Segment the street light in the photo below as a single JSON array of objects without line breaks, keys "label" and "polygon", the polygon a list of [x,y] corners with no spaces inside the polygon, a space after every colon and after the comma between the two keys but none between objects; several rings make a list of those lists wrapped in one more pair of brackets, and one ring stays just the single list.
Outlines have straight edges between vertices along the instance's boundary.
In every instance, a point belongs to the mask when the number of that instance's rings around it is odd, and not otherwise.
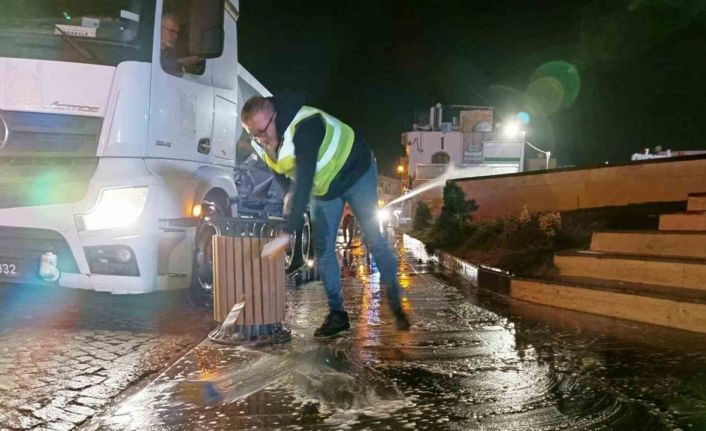
[{"label": "street light", "polygon": [[517,117],[521,120],[514,119],[509,121],[502,127],[503,133],[506,137],[511,139],[520,136],[523,144],[521,154],[522,163],[524,163],[524,148],[525,144],[530,146],[530,147],[546,156],[546,169],[549,170],[549,163],[551,155],[551,151],[543,151],[526,140],[526,131],[523,126],[523,123],[528,123],[521,118],[519,113]]},{"label": "street light", "polygon": [[517,121],[510,121],[504,125],[503,130],[504,135],[509,138],[513,138],[517,137],[520,133],[524,134],[525,132],[521,127],[520,123]]},{"label": "street light", "polygon": [[514,118],[508,121],[503,124],[502,130],[505,137],[509,139],[515,139],[519,136],[521,136],[522,145],[520,155],[520,164],[519,168],[520,172],[524,171],[524,165],[525,149],[524,151],[526,140],[526,131],[525,131],[522,123]]}]

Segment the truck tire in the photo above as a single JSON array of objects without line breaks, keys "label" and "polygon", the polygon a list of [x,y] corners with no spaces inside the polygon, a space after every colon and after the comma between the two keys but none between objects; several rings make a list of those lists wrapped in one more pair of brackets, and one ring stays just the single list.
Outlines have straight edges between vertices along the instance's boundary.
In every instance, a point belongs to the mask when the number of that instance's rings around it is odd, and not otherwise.
[{"label": "truck tire", "polygon": [[[194,241],[194,249],[192,263],[191,282],[187,294],[187,299],[190,305],[200,308],[205,307],[211,307],[213,303],[213,264],[212,237],[216,232],[214,226],[202,218],[197,225]],[[209,214],[220,216],[225,215],[225,210],[223,204],[216,201],[209,201],[208,203],[204,202],[204,208],[210,204]]]}]

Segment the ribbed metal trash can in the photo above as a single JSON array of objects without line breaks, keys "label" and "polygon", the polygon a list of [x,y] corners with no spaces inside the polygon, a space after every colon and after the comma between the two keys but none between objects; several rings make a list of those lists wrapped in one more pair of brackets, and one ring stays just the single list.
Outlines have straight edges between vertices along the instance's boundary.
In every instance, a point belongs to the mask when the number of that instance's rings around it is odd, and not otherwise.
[{"label": "ribbed metal trash can", "polygon": [[[282,219],[270,219],[264,220],[254,219],[224,218],[210,221],[214,226],[217,234],[212,237],[213,257],[213,268],[214,320],[221,324],[208,336],[212,341],[230,344],[267,344],[288,341],[291,337],[290,331],[283,326],[285,315],[286,280],[285,269],[286,265],[284,252],[273,258],[261,259],[260,254],[265,244],[281,232]],[[237,318],[232,321],[238,310]],[[230,320],[228,314],[233,313]]]}]

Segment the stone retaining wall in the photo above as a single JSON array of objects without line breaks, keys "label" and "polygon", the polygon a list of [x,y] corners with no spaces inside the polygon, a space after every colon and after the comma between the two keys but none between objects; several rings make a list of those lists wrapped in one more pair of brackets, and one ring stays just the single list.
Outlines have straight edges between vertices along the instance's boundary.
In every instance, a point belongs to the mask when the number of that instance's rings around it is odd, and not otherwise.
[{"label": "stone retaining wall", "polygon": [[[499,218],[519,214],[525,205],[530,212],[539,211],[563,212],[572,210],[657,202],[667,202],[686,201],[689,193],[706,192],[706,156],[672,159],[662,159],[619,165],[604,166],[581,169],[568,169],[545,172],[532,172],[477,178],[460,179],[456,181],[469,198],[475,199],[480,208],[474,215],[479,219]],[[429,204],[436,214],[442,205],[442,189],[438,188],[421,194],[421,199]]]}]

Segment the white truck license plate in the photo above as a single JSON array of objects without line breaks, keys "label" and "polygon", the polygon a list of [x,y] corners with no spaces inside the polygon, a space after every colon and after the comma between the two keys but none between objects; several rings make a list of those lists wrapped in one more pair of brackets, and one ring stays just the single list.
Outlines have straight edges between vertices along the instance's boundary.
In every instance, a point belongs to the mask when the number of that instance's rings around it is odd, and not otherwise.
[{"label": "white truck license plate", "polygon": [[0,275],[3,275],[12,277],[16,277],[20,275],[20,271],[15,263],[8,263],[0,262]]}]

